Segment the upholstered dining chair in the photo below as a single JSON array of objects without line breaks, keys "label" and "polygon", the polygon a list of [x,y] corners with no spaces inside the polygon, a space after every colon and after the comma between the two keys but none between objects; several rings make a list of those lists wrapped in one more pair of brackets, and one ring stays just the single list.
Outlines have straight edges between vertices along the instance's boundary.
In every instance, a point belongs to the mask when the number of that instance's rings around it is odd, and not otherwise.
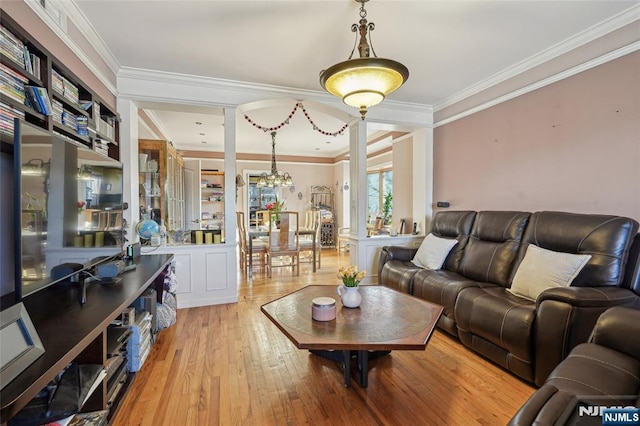
[{"label": "upholstered dining chair", "polygon": [[[299,216],[298,212],[288,211],[275,212],[271,211],[269,215],[269,234],[266,254],[268,277],[272,276],[273,267],[281,266],[288,267],[292,267],[292,275],[294,271],[299,275],[300,248],[299,243]],[[285,257],[290,261],[283,264],[275,264],[273,259]]]},{"label": "upholstered dining chair", "polygon": [[[305,228],[314,230],[315,238],[315,247],[317,264],[317,268],[320,269],[321,263],[321,233],[322,221],[321,210],[311,211],[306,212],[306,216],[309,217],[309,221]],[[300,237],[300,252],[313,252],[314,248],[314,239],[312,235],[305,235]],[[313,262],[313,257],[311,254],[311,262]]]}]

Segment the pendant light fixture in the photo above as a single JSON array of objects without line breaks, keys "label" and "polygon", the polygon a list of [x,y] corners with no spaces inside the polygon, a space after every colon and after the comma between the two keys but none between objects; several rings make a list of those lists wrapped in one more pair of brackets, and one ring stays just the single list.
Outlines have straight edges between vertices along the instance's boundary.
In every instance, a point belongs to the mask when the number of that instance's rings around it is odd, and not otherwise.
[{"label": "pendant light fixture", "polygon": [[[368,107],[376,105],[383,101],[386,95],[398,89],[409,78],[409,70],[402,64],[391,59],[377,58],[371,40],[370,32],[375,29],[374,22],[368,23],[366,17],[367,13],[363,5],[369,0],[354,0],[361,4],[359,15],[360,19],[358,24],[352,24],[351,31],[359,33],[360,39],[358,44],[359,58],[352,59],[355,49],[355,45],[348,60],[334,65],[320,72],[320,85],[330,93],[343,99],[346,104],[359,109],[363,120]],[[356,42],[358,42],[358,34],[356,34]]]},{"label": "pendant light fixture", "polygon": [[270,174],[262,173],[258,179],[257,186],[265,186],[269,187],[284,186],[293,186],[294,184],[292,178],[289,173],[285,172],[281,175],[277,170],[275,150],[275,141],[276,131],[271,132],[272,140],[272,151],[271,170]]}]

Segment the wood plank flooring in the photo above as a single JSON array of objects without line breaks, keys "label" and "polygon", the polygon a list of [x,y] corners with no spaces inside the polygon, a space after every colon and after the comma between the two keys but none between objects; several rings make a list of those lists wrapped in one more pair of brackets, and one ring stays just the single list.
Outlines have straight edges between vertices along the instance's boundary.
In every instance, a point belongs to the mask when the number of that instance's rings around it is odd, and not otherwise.
[{"label": "wood plank flooring", "polygon": [[425,351],[393,351],[390,355],[371,362],[368,388],[362,389],[352,380],[352,388],[344,388],[341,371],[335,363],[298,349],[259,311],[262,304],[309,284],[337,285],[336,269],[349,263],[348,253],[336,254],[335,250],[325,249],[322,254],[322,268],[314,274],[309,263],[302,265],[299,277],[292,276],[289,269],[278,268],[271,279],[257,269],[250,281],[241,275],[238,303],[180,310],[176,325],[159,333],[157,341],[147,361],[136,377],[112,424],[117,425],[443,425],[504,425],[533,392],[534,388],[470,351],[444,332],[436,331]]}]

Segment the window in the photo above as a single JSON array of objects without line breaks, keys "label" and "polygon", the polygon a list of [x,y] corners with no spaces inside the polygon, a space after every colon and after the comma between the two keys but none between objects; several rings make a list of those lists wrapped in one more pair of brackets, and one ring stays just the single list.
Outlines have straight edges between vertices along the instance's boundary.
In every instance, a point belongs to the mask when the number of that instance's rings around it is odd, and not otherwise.
[{"label": "window", "polygon": [[385,195],[393,192],[393,171],[390,169],[384,169],[367,173],[368,214],[369,218],[371,220],[377,217],[382,217],[384,201]]}]

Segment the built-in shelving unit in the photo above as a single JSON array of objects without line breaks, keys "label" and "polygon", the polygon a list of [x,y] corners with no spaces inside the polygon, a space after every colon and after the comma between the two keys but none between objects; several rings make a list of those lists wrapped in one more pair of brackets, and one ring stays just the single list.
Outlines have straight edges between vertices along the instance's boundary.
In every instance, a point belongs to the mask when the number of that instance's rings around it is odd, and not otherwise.
[{"label": "built-in shelving unit", "polygon": [[117,411],[119,402],[130,388],[134,375],[127,368],[125,351],[130,331],[123,327],[111,326],[134,301],[150,287],[155,288],[156,278],[173,261],[173,255],[166,254],[140,256],[127,264],[136,265],[135,269],[121,275],[117,284],[106,285],[95,282],[87,285],[86,304],[80,304],[78,287],[70,283],[51,286],[24,298],[23,302],[45,350],[43,354],[0,390],[0,423],[5,424],[41,393],[60,371],[70,364],[99,366],[100,373],[92,386],[94,391],[89,393],[81,408],[80,412],[92,412],[108,410],[108,418],[112,418]]},{"label": "built-in shelving unit", "polygon": [[224,207],[225,203],[224,182],[224,173],[216,170],[201,170],[200,190],[201,210],[200,225],[201,229],[222,230],[224,223]]},{"label": "built-in shelving unit", "polygon": [[32,37],[0,8],[0,136],[5,143],[11,143],[14,130],[14,117],[19,119],[53,135],[80,143],[100,153],[119,161],[119,115],[103,102],[98,95],[94,92],[61,62],[47,51],[39,42]]}]

